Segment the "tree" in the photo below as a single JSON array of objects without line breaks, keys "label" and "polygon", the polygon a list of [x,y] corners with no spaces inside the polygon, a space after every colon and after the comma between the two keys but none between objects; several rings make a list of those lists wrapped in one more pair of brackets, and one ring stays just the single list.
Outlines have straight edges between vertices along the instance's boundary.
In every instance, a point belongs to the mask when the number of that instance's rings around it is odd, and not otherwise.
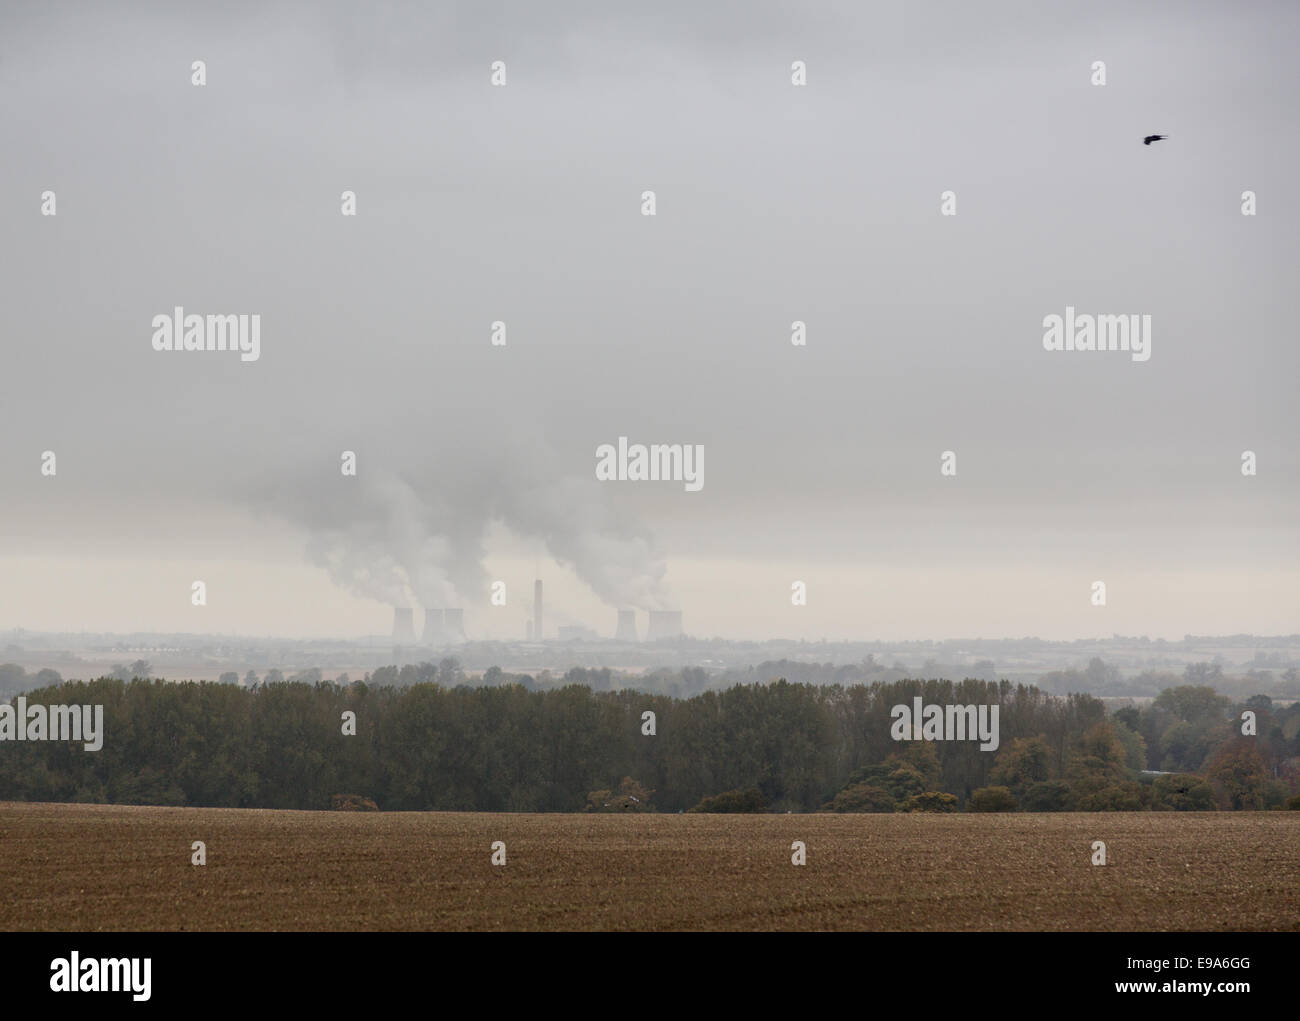
[{"label": "tree", "polygon": [[1116,725],[1111,720],[1104,720],[1089,728],[1075,743],[1068,762],[1066,774],[1071,788],[1070,809],[1077,811],[1139,810],[1142,806],[1142,788],[1128,780],[1129,772],[1127,768],[1128,752],[1118,734]]},{"label": "tree", "polygon": [[766,811],[767,803],[760,790],[756,787],[732,790],[710,797],[706,797],[688,811],[690,813],[761,813]]},{"label": "tree", "polygon": [[1014,795],[1021,794],[1034,784],[1047,780],[1050,774],[1051,750],[1041,737],[1017,738],[1001,748],[997,755],[990,777],[994,784],[1008,788]]},{"label": "tree", "polygon": [[1011,791],[1006,786],[992,786],[978,789],[972,793],[967,803],[968,811],[982,813],[1014,812],[1017,807],[1017,802]]},{"label": "tree", "polygon": [[437,682],[446,687],[453,687],[464,683],[465,679],[459,660],[453,657],[447,657],[440,661],[437,668]]},{"label": "tree", "polygon": [[[1209,717],[1222,720],[1230,704],[1230,700],[1225,696],[1219,696],[1212,686],[1190,684],[1163,690],[1153,703],[1154,707],[1170,711],[1178,719],[1193,722]],[[1189,680],[1193,673],[1193,667],[1206,667],[1208,664],[1194,664],[1187,668]],[[1222,680],[1221,671],[1216,678]]]},{"label": "tree", "polygon": [[1200,686],[1204,690],[1212,690],[1214,685],[1222,682],[1223,678],[1222,670],[1220,664],[1200,662],[1186,665],[1183,676],[1190,686]]},{"label": "tree", "polygon": [[1066,811],[1072,795],[1072,791],[1069,784],[1060,780],[1051,780],[1032,784],[1026,791],[1020,802],[1022,811],[1031,812],[1059,812]]},{"label": "tree", "polygon": [[1135,729],[1130,727],[1123,721],[1117,718],[1113,722],[1113,728],[1116,735],[1125,750],[1125,764],[1130,770],[1140,771],[1146,768],[1147,760],[1147,749],[1145,741]]},{"label": "tree", "polygon": [[654,793],[630,777],[624,777],[617,794],[605,789],[593,791],[588,795],[586,808],[587,812],[652,812],[651,798]]},{"label": "tree", "polygon": [[896,809],[896,801],[884,788],[864,782],[847,786],[835,795],[833,799],[823,807],[823,810],[840,813],[893,813]]},{"label": "tree", "polygon": [[[938,786],[940,779],[937,760],[923,772],[921,768],[905,760],[896,754],[892,754],[883,762],[863,767],[852,773],[843,789],[863,785],[878,787],[897,802],[924,791],[930,786]],[[926,742],[925,747],[933,756],[933,746]]]},{"label": "tree", "polygon": [[1116,667],[1108,665],[1099,657],[1093,657],[1090,661],[1084,675],[1087,688],[1090,692],[1104,692],[1119,682],[1121,678],[1120,672]]},{"label": "tree", "polygon": [[958,811],[958,799],[954,795],[943,792],[933,791],[926,791],[908,798],[899,807],[899,812],[906,812],[949,813]]},{"label": "tree", "polygon": [[1139,811],[1145,808],[1142,785],[1130,781],[1111,783],[1095,789],[1083,791],[1075,790],[1072,807],[1077,811],[1091,812],[1114,811]]},{"label": "tree", "polygon": [[1128,753],[1113,724],[1109,721],[1103,721],[1090,727],[1075,743],[1067,763],[1067,775],[1073,787],[1082,784],[1102,786],[1108,781],[1119,781],[1126,778]]},{"label": "tree", "polygon": [[1266,807],[1268,776],[1266,764],[1254,741],[1244,737],[1223,746],[1213,757],[1206,771],[1206,777],[1216,792],[1222,807],[1234,810],[1260,810]]},{"label": "tree", "polygon": [[896,753],[889,758],[905,763],[919,776],[923,785],[920,790],[938,789],[941,785],[943,776],[942,766],[934,743],[927,741],[920,742],[909,742],[904,745],[901,755]]},{"label": "tree", "polygon": [[23,687],[27,676],[23,666],[13,663],[0,664],[0,695],[19,692]]},{"label": "tree", "polygon": [[1214,791],[1210,783],[1202,777],[1191,774],[1177,774],[1157,777],[1152,785],[1152,807],[1157,810],[1180,811],[1212,811],[1216,808]]}]

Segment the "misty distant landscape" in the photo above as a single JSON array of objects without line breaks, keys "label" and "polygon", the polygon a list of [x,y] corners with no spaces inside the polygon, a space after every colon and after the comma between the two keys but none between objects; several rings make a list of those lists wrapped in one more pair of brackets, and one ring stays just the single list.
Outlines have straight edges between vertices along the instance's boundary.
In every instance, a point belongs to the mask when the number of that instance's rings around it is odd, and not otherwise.
[{"label": "misty distant landscape", "polygon": [[439,681],[445,685],[519,683],[538,689],[579,682],[598,690],[628,689],[677,696],[782,678],[812,684],[889,682],[911,678],[1002,680],[1034,685],[1051,694],[1085,693],[1104,698],[1151,698],[1178,684],[1209,684],[1228,696],[1263,694],[1282,701],[1300,699],[1300,636],[1186,636],[1180,641],[1123,637],[1053,641],[1032,638],[881,642],[771,639],[760,643],[680,636],[648,642],[626,641],[583,628],[584,634],[567,640],[512,642],[460,639],[453,644],[399,646],[386,634],[353,639],[284,639],[182,634],[107,634],[0,631],[0,696],[67,679],[159,677],[171,680],[205,680],[249,686],[282,680],[347,683],[353,679],[379,685]]},{"label": "misty distant landscape", "polygon": [[[1291,3],[963,0],[500,0],[3,2],[0,6],[0,224],[5,301],[0,346],[0,930],[48,934],[453,930],[895,930],[1239,934],[1300,930],[1300,471],[1293,291],[1300,272],[1298,5]],[[1241,966],[1168,965],[1156,939],[1106,944],[1017,943],[1013,983],[951,940],[877,962],[886,978],[924,958],[980,1001],[1032,973],[1064,983],[1051,997],[1164,969],[1218,981]],[[88,944],[40,943],[21,980],[49,993],[150,993],[97,987],[159,957],[159,1008],[182,1008],[231,956],[200,941]],[[361,943],[294,945],[236,946],[248,991],[346,959],[352,967],[299,985],[388,996],[429,970]]]}]

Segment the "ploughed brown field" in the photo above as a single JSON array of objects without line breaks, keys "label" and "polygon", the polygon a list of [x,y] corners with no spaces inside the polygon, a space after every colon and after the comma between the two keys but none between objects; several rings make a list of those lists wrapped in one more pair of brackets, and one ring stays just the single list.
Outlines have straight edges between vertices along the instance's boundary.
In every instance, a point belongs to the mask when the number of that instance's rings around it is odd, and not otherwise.
[{"label": "ploughed brown field", "polygon": [[[0,930],[726,929],[1003,930],[1300,930],[1300,812],[992,815],[560,815],[316,812],[0,803]],[[1109,864],[1090,864],[1093,840],[1106,841]],[[206,842],[207,866],[191,865],[191,844]],[[807,844],[807,865],[791,865],[793,840]],[[491,844],[506,842],[506,866],[491,865]]]}]

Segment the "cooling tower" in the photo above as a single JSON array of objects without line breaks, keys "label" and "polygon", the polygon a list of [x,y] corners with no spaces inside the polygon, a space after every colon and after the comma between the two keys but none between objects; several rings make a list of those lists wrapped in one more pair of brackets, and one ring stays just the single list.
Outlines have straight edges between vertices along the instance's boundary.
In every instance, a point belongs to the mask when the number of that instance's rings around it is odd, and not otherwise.
[{"label": "cooling tower", "polygon": [[634,642],[639,641],[634,610],[619,610],[618,614],[615,641]]},{"label": "cooling tower", "polygon": [[412,644],[416,641],[413,623],[413,608],[394,608],[393,629],[393,642],[400,644]]},{"label": "cooling tower", "polygon": [[667,638],[675,638],[682,635],[682,611],[650,611],[646,641],[654,641]]},{"label": "cooling tower", "polygon": [[426,645],[434,645],[439,644],[445,640],[444,631],[444,611],[440,609],[424,609],[424,628],[421,641]]},{"label": "cooling tower", "polygon": [[451,642],[461,642],[465,640],[464,625],[464,609],[456,608],[443,611],[444,615],[443,624],[445,640]]},{"label": "cooling tower", "polygon": [[544,639],[543,622],[543,589],[542,582],[539,578],[535,581],[534,594],[534,618],[533,635],[535,640],[540,641]]}]

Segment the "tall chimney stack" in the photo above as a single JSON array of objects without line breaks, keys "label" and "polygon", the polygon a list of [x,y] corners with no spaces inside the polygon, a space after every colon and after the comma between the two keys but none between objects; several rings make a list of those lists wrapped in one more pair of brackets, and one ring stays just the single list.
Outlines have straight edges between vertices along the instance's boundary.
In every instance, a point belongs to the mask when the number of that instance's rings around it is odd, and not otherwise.
[{"label": "tall chimney stack", "polygon": [[635,610],[619,610],[618,613],[615,640],[625,642],[638,642],[639,638],[635,618]]},{"label": "tall chimney stack", "polygon": [[543,582],[539,579],[534,582],[534,625],[533,634],[535,640],[542,641],[544,637],[543,624]]},{"label": "tall chimney stack", "polygon": [[398,644],[412,644],[416,641],[413,623],[413,608],[399,608],[395,607],[393,622],[393,641]]}]

